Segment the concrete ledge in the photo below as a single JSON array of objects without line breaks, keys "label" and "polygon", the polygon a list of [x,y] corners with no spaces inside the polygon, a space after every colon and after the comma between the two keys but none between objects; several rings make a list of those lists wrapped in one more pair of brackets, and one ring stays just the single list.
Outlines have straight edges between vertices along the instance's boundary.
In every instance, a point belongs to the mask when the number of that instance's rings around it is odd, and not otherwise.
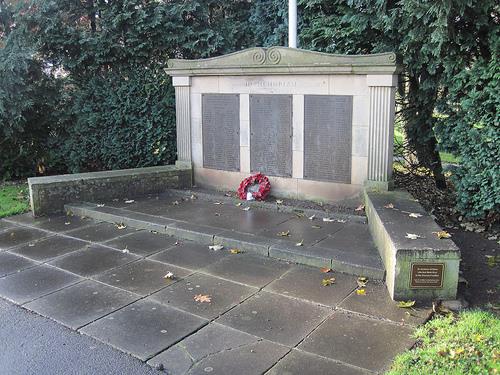
[{"label": "concrete ledge", "polygon": [[[396,300],[414,300],[455,299],[457,290],[459,272],[460,252],[456,245],[449,239],[439,239],[435,233],[442,230],[416,200],[408,193],[401,191],[383,192],[365,191],[365,209],[371,234],[383,260],[386,271],[386,283],[392,298]],[[408,233],[418,235],[418,239],[410,239],[406,237]],[[439,272],[432,271],[436,266]],[[436,276],[442,274],[442,277]]]},{"label": "concrete ledge", "polygon": [[117,198],[133,198],[151,194],[161,193],[170,188],[190,188],[192,184],[192,171],[190,167],[169,165],[165,166],[120,170],[52,176],[28,178],[31,208],[34,215],[38,216],[60,212],[64,211],[64,205],[71,202],[86,201],[94,202],[107,201]]}]

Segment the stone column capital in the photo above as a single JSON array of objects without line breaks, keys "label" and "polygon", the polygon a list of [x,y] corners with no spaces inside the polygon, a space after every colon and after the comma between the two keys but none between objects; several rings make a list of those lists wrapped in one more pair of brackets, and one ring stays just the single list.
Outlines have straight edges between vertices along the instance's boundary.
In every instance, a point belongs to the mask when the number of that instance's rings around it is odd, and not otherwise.
[{"label": "stone column capital", "polygon": [[172,79],[172,83],[174,87],[189,86],[191,86],[191,77],[189,76],[173,76]]},{"label": "stone column capital", "polygon": [[367,75],[367,86],[372,87],[396,87],[398,82],[398,76],[396,75]]}]

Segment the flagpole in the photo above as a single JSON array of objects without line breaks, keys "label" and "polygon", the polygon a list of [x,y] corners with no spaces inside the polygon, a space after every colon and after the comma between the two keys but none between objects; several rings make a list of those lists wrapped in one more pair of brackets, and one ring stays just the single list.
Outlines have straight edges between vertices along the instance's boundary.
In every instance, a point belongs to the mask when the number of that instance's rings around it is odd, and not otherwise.
[{"label": "flagpole", "polygon": [[288,34],[289,32],[288,39],[288,47],[293,48],[297,48],[297,0],[289,0],[288,24],[288,29],[289,27]]}]

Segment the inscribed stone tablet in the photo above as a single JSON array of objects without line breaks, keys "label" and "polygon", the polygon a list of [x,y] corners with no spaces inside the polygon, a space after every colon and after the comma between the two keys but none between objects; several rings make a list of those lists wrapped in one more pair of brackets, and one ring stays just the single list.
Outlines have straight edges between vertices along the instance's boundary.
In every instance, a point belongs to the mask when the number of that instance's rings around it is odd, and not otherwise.
[{"label": "inscribed stone tablet", "polygon": [[272,176],[291,177],[292,173],[292,95],[250,95],[250,164],[252,172],[260,172]]},{"label": "inscribed stone tablet", "polygon": [[346,183],[351,183],[351,149],[352,127],[352,96],[305,95],[304,102],[304,178],[312,180],[322,180]]},{"label": "inscribed stone tablet", "polygon": [[202,123],[203,145],[203,166],[207,168],[230,171],[239,171],[240,167],[240,141],[239,130],[240,126],[239,111],[239,95],[235,94],[202,94]]}]

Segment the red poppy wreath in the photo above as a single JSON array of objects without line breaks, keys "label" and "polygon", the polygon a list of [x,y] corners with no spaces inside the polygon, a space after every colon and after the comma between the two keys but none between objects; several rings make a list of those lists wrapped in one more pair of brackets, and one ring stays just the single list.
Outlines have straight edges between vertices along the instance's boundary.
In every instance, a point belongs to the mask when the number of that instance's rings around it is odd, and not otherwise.
[{"label": "red poppy wreath", "polygon": [[268,195],[271,189],[271,185],[268,177],[260,173],[256,173],[244,179],[240,184],[238,190],[238,194],[240,199],[247,200],[251,200],[252,198],[256,200],[264,200]]}]

